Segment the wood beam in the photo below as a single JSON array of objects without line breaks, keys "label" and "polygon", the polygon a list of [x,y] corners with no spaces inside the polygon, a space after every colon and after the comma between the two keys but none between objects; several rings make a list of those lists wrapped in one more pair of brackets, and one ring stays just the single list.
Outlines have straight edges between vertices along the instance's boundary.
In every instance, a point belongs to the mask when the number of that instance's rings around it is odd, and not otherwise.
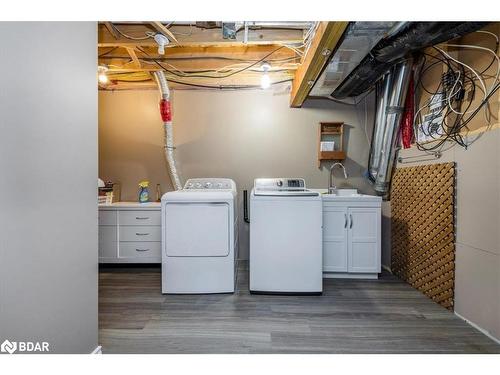
[{"label": "wood beam", "polygon": [[142,66],[140,61],[137,56],[135,51],[134,48],[129,47],[125,47],[134,64],[135,67],[139,69],[141,69]]},{"label": "wood beam", "polygon": [[162,23],[157,21],[155,21],[151,22],[151,24],[157,31],[164,35],[168,37],[168,39],[176,43],[177,44],[179,44],[178,40],[176,38],[172,32],[165,27]]},{"label": "wood beam", "polygon": [[[199,47],[206,46],[224,46],[229,47],[247,45],[297,44],[301,44],[303,40],[302,30],[274,29],[267,29],[249,30],[248,40],[248,44],[243,44],[243,32],[238,33],[235,40],[223,39],[221,29],[201,29],[193,26],[173,25],[168,30],[173,33],[178,33],[176,39],[180,45],[185,46]],[[156,42],[151,38],[139,40],[134,40],[128,39],[120,35],[119,38],[115,38],[108,30],[104,24],[100,23],[98,26],[98,47],[135,46],[148,46],[157,48]],[[144,24],[135,24],[131,25],[123,24],[117,25],[122,32],[133,37],[144,37],[147,32],[153,32],[158,30],[149,23]]]},{"label": "wood beam", "polygon": [[125,47],[113,50],[102,48],[99,49],[99,62],[117,67],[137,68],[127,63],[132,56],[128,53],[122,52],[132,50],[140,61],[143,68],[148,66],[147,60],[157,68],[158,66],[154,64],[153,59],[163,62],[171,64],[182,70],[205,69],[217,69],[237,64],[241,67],[259,60],[267,56],[266,61],[270,62],[273,68],[286,68],[297,69],[300,62],[300,57],[293,51],[286,48],[280,48],[279,45],[253,46],[242,45],[237,47],[190,47],[176,46],[170,47],[165,50],[165,55],[158,56],[156,47],[139,47],[134,50],[132,47]]},{"label": "wood beam", "polygon": [[103,22],[103,23],[107,30],[115,39],[119,39],[119,35],[113,27],[111,23],[112,22]]},{"label": "wood beam", "polygon": [[290,102],[290,107],[301,107],[308,95],[327,63],[331,53],[334,51],[348,25],[348,22],[326,22],[324,21],[319,23],[312,41],[300,67],[296,71],[292,87]]}]

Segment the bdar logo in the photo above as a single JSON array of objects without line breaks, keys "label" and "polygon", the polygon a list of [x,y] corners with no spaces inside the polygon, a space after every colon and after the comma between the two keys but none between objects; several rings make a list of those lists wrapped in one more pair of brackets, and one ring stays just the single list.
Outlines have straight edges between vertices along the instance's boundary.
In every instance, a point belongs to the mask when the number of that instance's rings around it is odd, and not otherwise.
[{"label": "bdar logo", "polygon": [[15,342],[11,342],[8,340],[6,340],[1,344],[0,348],[1,352],[7,352],[11,354],[13,354],[17,349],[17,343]]}]

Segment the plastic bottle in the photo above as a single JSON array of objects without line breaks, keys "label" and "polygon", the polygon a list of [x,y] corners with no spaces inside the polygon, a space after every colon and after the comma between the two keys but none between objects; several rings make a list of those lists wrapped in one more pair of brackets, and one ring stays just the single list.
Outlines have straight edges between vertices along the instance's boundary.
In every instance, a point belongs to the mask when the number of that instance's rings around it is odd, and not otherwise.
[{"label": "plastic bottle", "polygon": [[140,189],[139,194],[139,203],[145,203],[149,202],[149,188],[148,190],[149,185],[149,181],[145,180],[146,181],[141,181],[139,184]]}]

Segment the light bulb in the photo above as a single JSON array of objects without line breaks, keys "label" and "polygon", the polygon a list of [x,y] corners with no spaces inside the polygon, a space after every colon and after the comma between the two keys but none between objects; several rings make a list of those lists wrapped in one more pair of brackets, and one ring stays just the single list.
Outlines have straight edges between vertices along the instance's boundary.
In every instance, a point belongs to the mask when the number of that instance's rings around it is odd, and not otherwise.
[{"label": "light bulb", "polygon": [[98,68],[98,79],[99,83],[103,84],[107,84],[109,81],[109,79],[107,75],[108,67],[104,65],[99,65]]},{"label": "light bulb", "polygon": [[268,76],[267,72],[263,74],[261,78],[261,87],[262,89],[266,89],[270,87],[271,84],[269,74]]},{"label": "light bulb", "polygon": [[109,81],[109,79],[106,73],[102,72],[104,73],[100,73],[98,76],[99,83],[104,84],[108,83]]},{"label": "light bulb", "polygon": [[261,66],[261,70],[264,72],[261,78],[261,85],[262,89],[266,89],[270,87],[271,83],[269,73],[268,75],[268,71],[271,69],[271,65],[268,62],[264,61]]}]

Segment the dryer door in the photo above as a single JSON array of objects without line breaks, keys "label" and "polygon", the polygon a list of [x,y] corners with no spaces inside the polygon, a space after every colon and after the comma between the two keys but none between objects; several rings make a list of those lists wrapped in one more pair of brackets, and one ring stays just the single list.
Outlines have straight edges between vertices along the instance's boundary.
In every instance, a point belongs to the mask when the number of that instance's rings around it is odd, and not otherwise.
[{"label": "dryer door", "polygon": [[230,249],[230,242],[229,233],[230,225],[229,204],[224,202],[216,203],[187,203],[172,203],[165,204],[165,218],[164,223],[166,255],[170,257],[223,257],[228,256]]}]

